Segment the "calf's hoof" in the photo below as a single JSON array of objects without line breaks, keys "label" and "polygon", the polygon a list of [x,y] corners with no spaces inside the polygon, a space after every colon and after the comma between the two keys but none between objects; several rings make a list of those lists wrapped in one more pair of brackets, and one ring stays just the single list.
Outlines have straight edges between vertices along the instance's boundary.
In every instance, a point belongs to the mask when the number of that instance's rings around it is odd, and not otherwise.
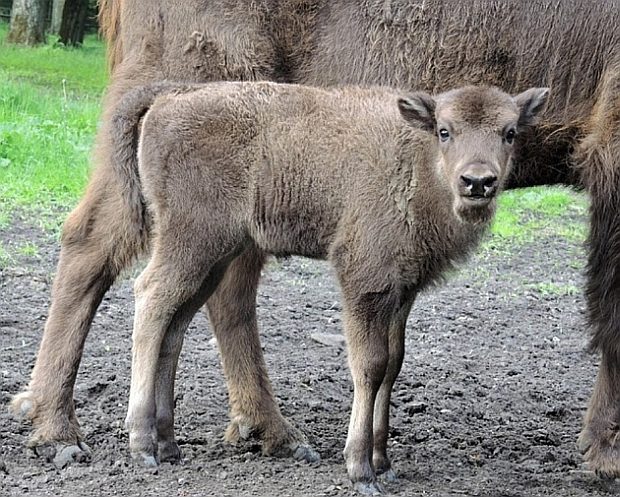
[{"label": "calf's hoof", "polygon": [[602,429],[591,421],[589,425],[585,426],[579,438],[578,445],[590,470],[594,471],[597,476],[605,480],[611,480],[620,477],[620,427],[614,424],[608,426]]},{"label": "calf's hoof", "polygon": [[378,472],[378,477],[384,482],[388,484],[390,484],[398,482],[398,478],[395,472],[391,469],[387,469],[387,470],[380,472]]},{"label": "calf's hoof", "polygon": [[371,482],[354,482],[354,489],[358,494],[368,496],[376,496],[385,495],[385,491],[382,485],[376,481]]},{"label": "calf's hoof", "polygon": [[131,457],[135,464],[147,468],[156,468],[159,462],[157,458],[158,454],[158,444],[156,440],[156,436],[149,431],[141,431],[129,429],[129,446]]},{"label": "calf's hoof", "polygon": [[182,454],[180,449],[175,441],[169,442],[159,442],[158,447],[158,453],[160,462],[164,462],[175,463],[179,462],[182,458]]},{"label": "calf's hoof", "polygon": [[150,452],[144,451],[131,451],[131,456],[133,461],[140,466],[147,468],[158,468],[158,461],[155,455]]}]

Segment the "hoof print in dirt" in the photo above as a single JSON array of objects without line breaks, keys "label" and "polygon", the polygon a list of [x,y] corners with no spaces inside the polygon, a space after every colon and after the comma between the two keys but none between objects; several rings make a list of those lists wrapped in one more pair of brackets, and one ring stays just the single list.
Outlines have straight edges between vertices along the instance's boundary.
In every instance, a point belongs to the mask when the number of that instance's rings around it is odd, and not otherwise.
[{"label": "hoof print in dirt", "polygon": [[73,463],[87,463],[91,461],[91,452],[89,447],[83,441],[76,444],[69,445],[65,444],[55,444],[51,443],[35,446],[32,451],[39,457],[44,459],[48,462],[52,462],[57,469],[63,469]]}]

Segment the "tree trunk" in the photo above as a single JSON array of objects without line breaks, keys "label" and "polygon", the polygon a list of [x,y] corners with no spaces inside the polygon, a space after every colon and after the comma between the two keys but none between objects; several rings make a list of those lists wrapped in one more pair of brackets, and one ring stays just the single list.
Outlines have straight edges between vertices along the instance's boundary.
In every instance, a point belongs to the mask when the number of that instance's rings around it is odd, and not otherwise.
[{"label": "tree trunk", "polygon": [[47,10],[48,0],[14,0],[12,5],[10,27],[6,40],[10,43],[32,45],[40,44],[46,42],[45,31],[45,21]]},{"label": "tree trunk", "polygon": [[84,38],[87,12],[88,10],[88,0],[64,0],[64,7],[62,15],[62,20],[58,34],[62,43],[66,45],[78,45],[82,43]]},{"label": "tree trunk", "polygon": [[59,35],[63,17],[63,13],[66,1],[64,0],[53,0],[51,21],[50,28],[49,32],[54,35]]}]

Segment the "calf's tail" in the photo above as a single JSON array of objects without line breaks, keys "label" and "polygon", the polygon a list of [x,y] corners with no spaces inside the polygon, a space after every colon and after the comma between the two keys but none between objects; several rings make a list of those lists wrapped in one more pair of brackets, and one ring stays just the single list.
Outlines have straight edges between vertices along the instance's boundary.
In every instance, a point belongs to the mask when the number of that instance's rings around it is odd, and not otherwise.
[{"label": "calf's tail", "polygon": [[112,116],[111,123],[112,155],[111,159],[113,169],[121,191],[126,211],[132,227],[137,233],[144,234],[148,229],[148,220],[139,176],[137,156],[141,121],[159,95],[185,93],[197,89],[199,85],[192,85],[166,82],[134,88],[123,95]]}]

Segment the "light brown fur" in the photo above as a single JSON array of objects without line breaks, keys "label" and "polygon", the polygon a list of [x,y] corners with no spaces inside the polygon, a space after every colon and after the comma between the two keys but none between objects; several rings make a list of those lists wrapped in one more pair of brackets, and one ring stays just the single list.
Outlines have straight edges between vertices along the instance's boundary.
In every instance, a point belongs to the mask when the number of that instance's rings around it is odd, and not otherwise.
[{"label": "light brown fur", "polygon": [[[601,350],[604,357],[581,437],[582,447],[593,469],[606,476],[620,476],[620,447],[616,435],[620,429],[620,383],[611,381],[620,369],[620,191],[619,163],[620,6],[617,0],[600,0],[593,9],[590,0],[532,0],[525,5],[518,0],[471,0],[447,3],[439,0],[212,0],[101,0],[100,19],[108,44],[111,80],[104,104],[103,123],[97,137],[96,166],[84,198],[64,224],[61,252],[49,314],[30,384],[13,402],[14,409],[28,416],[36,427],[30,442],[35,448],[69,449],[69,456],[84,457],[82,440],[73,405],[73,387],[90,323],[105,292],[123,269],[147,249],[147,228],[138,230],[122,196],[123,186],[113,174],[110,122],[114,108],[126,90],[144,84],[168,80],[199,82],[227,79],[269,79],[326,86],[341,84],[381,84],[408,90],[415,88],[435,92],[466,84],[495,84],[514,93],[531,86],[551,86],[553,91],[545,116],[537,127],[521,134],[512,172],[505,187],[553,183],[585,186],[593,197],[587,291],[589,316],[594,328],[593,346]],[[261,353],[254,313],[234,325],[224,314],[238,315],[225,296],[248,292],[236,271],[257,270],[233,264],[207,305],[216,337],[221,345],[231,402],[230,440],[253,429],[258,432],[268,453],[302,438],[281,415],[272,394]],[[58,457],[59,465],[72,457]]]},{"label": "light brown fur", "polygon": [[[425,94],[402,96],[392,90],[349,88],[328,90],[270,83],[214,83],[192,91],[184,88],[157,96],[143,118],[136,161],[119,154],[115,166],[121,183],[140,189],[144,199],[127,190],[127,209],[141,211],[143,200],[151,220],[152,257],[135,284],[136,300],[131,389],[127,419],[132,454],[147,464],[180,457],[173,435],[173,382],[182,336],[193,315],[215,291],[233,260],[253,254],[259,267],[265,254],[296,255],[331,260],[343,293],[345,330],[354,385],[354,401],[345,452],[348,474],[360,492],[381,492],[375,472],[390,472],[390,461],[386,455],[390,393],[403,359],[404,326],[415,295],[442,277],[446,269],[469,254],[492,219],[496,196],[510,170],[515,131],[534,124],[547,96],[547,89],[534,89],[513,98],[494,88],[468,87],[432,97]],[[130,92],[121,103],[112,130],[116,147],[121,150],[134,146],[142,106],[135,106],[163,90],[162,86]],[[301,449],[298,440],[290,450]]]}]

